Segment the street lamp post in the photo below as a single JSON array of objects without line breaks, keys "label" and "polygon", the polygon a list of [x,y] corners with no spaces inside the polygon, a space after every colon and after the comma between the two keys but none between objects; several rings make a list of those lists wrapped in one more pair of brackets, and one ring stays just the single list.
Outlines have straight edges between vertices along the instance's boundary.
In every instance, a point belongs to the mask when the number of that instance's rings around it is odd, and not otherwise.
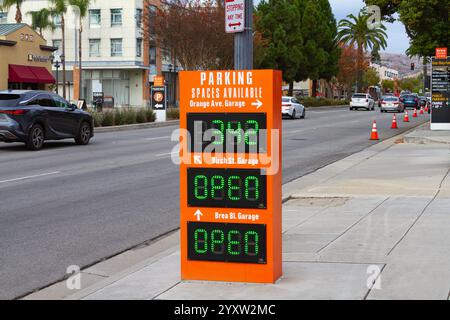
[{"label": "street lamp post", "polygon": [[54,66],[56,70],[56,94],[59,94],[59,69],[61,66],[60,62],[60,58],[59,56],[55,56],[54,61]]}]

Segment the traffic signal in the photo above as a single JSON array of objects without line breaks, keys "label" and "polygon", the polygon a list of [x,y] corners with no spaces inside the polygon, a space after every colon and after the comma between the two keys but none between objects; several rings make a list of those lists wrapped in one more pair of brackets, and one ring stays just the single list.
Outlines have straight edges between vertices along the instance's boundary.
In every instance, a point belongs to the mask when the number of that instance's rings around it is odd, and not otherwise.
[{"label": "traffic signal", "polygon": [[411,63],[411,71],[414,71],[415,69],[415,63]]}]

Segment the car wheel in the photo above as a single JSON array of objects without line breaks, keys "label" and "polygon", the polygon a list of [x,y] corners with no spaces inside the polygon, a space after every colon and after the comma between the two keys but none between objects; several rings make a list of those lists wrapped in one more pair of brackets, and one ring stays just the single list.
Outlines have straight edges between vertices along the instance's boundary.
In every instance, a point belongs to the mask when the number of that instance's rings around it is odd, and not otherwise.
[{"label": "car wheel", "polygon": [[79,133],[75,139],[76,144],[79,145],[87,145],[89,142],[91,138],[91,129],[90,125],[86,122],[83,122],[80,127]]},{"label": "car wheel", "polygon": [[303,113],[302,114],[301,119],[305,119],[306,115],[306,111],[307,110],[303,109]]},{"label": "car wheel", "polygon": [[291,116],[291,119],[295,119],[296,115],[296,110],[294,109]]},{"label": "car wheel", "polygon": [[41,125],[35,124],[37,125],[33,125],[31,129],[26,142],[25,142],[27,149],[35,151],[40,150],[43,146],[45,138],[45,133],[43,128]]}]

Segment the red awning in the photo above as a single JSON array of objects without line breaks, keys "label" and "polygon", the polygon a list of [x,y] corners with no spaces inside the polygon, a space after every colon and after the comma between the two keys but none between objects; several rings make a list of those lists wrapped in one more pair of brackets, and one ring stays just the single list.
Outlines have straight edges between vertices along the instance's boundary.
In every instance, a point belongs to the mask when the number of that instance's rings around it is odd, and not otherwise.
[{"label": "red awning", "polygon": [[51,73],[44,67],[35,67],[31,66],[29,67],[36,77],[39,80],[38,83],[44,83],[48,84],[49,83],[53,84],[56,82],[55,79]]},{"label": "red awning", "polygon": [[43,67],[39,67],[18,65],[9,65],[9,77],[8,82],[29,83],[55,83],[55,80],[53,76],[47,69]]}]

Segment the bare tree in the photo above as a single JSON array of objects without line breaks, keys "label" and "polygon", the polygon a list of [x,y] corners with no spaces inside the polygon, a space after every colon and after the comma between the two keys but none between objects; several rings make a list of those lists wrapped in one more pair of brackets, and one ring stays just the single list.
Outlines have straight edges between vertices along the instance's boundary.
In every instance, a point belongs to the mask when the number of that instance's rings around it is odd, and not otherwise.
[{"label": "bare tree", "polygon": [[[174,0],[162,2],[162,6],[158,10],[156,16],[145,16],[143,19],[143,28],[155,28],[150,32],[144,32],[144,35],[154,33],[157,44],[162,48],[169,50],[175,55],[174,59],[179,63],[184,70],[232,69],[233,65],[233,36],[224,32],[224,9],[221,1],[205,0]],[[154,22],[149,20],[154,18]]]}]

